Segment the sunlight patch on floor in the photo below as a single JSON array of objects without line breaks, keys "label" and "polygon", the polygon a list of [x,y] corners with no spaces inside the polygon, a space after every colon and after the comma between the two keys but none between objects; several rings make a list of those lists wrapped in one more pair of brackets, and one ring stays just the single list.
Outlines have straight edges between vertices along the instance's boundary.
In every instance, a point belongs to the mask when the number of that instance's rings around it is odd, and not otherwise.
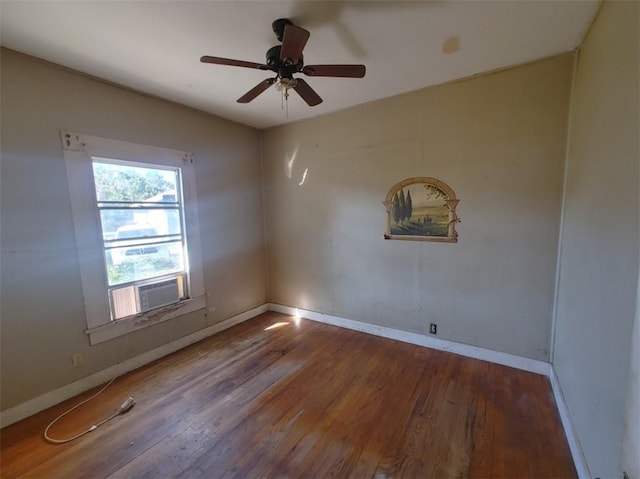
[{"label": "sunlight patch on floor", "polygon": [[290,324],[290,322],[286,321],[288,322],[277,322],[269,326],[264,329],[266,331],[279,328]]}]

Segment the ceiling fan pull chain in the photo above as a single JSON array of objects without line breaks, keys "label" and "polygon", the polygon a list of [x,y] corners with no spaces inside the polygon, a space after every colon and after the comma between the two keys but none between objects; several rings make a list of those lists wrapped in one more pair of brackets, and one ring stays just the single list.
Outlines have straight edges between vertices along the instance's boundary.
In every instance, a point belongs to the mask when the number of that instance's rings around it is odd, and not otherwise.
[{"label": "ceiling fan pull chain", "polygon": [[282,87],[282,103],[283,103],[282,107],[285,111],[285,118],[289,119],[288,118],[288,99],[289,95],[287,86]]}]

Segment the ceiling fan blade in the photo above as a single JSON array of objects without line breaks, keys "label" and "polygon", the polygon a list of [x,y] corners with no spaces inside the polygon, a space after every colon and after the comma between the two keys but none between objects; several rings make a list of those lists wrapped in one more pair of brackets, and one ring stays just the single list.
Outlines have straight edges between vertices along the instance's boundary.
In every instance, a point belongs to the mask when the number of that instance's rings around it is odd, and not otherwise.
[{"label": "ceiling fan blade", "polygon": [[252,62],[230,59],[218,57],[208,56],[202,56],[200,60],[203,63],[209,63],[222,65],[242,67],[250,68],[254,68],[264,70],[269,70],[270,68],[266,65]]},{"label": "ceiling fan blade", "polygon": [[310,87],[308,83],[302,79],[296,79],[296,85],[294,89],[302,98],[309,106],[315,106],[319,104],[323,101],[321,97]]},{"label": "ceiling fan blade", "polygon": [[303,73],[309,76],[340,77],[355,78],[364,78],[366,71],[365,65],[350,65],[344,64],[342,65],[307,65],[302,70]]},{"label": "ceiling fan blade", "polygon": [[268,78],[261,82],[236,101],[239,103],[248,103],[254,99],[263,92],[276,82],[276,78]]},{"label": "ceiling fan blade", "polygon": [[285,25],[280,56],[282,61],[295,65],[299,62],[304,48],[310,35],[310,32],[293,24]]}]

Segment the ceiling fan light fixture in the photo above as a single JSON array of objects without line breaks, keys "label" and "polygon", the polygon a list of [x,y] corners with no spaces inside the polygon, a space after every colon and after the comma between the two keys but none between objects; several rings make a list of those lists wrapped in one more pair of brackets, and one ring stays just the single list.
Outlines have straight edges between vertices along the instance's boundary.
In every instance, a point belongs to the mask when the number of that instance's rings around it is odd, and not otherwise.
[{"label": "ceiling fan light fixture", "polygon": [[280,89],[284,89],[285,91],[289,89],[294,88],[297,86],[298,82],[296,79],[290,78],[280,78],[278,85]]},{"label": "ceiling fan light fixture", "polygon": [[288,115],[288,99],[290,94],[289,91],[291,89],[295,89],[298,83],[297,79],[289,78],[279,78],[276,84],[276,89],[282,93],[282,108],[286,109],[287,117]]}]

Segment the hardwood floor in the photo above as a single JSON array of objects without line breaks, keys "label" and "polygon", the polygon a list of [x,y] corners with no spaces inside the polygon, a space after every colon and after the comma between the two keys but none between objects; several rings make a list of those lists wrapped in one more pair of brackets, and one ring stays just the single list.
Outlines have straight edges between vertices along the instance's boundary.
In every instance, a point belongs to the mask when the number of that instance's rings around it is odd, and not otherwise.
[{"label": "hardwood floor", "polygon": [[278,478],[282,477],[425,478],[505,477],[554,478],[577,477],[547,377],[305,320],[297,322],[278,313],[267,313],[118,378],[101,396],[61,420],[50,432],[50,436],[66,438],[112,413],[130,395],[138,401],[134,409],[70,444],[50,445],[42,439],[43,430],[51,420],[94,390],[1,430],[1,477],[68,478],[194,478]]}]

